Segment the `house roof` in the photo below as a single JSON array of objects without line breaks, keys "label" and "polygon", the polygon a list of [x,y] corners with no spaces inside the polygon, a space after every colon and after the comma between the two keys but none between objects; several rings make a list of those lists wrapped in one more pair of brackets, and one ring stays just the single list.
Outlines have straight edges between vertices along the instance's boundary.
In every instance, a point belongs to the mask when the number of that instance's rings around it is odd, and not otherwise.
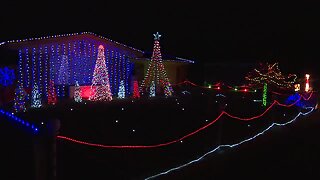
[{"label": "house roof", "polygon": [[[162,54],[162,59],[165,61],[169,62],[172,61],[170,62],[186,63],[192,63],[192,64],[196,62],[193,60],[182,58],[179,57],[166,54]],[[143,59],[150,60],[152,57],[152,52],[144,52],[143,57],[141,58],[135,58],[136,60]]]},{"label": "house roof", "polygon": [[51,43],[58,42],[62,42],[68,40],[75,40],[81,38],[89,38],[96,41],[102,41],[107,44],[111,44],[120,48],[132,51],[138,54],[141,54],[137,56],[143,56],[141,55],[145,52],[143,51],[126,45],[110,39],[100,35],[90,32],[82,32],[78,33],[75,33],[63,34],[47,36],[31,38],[22,39],[18,40],[10,40],[2,42],[0,42],[0,47],[3,46],[7,46],[11,49],[15,49],[21,47],[31,45],[31,44],[37,46],[46,43],[50,44]]}]

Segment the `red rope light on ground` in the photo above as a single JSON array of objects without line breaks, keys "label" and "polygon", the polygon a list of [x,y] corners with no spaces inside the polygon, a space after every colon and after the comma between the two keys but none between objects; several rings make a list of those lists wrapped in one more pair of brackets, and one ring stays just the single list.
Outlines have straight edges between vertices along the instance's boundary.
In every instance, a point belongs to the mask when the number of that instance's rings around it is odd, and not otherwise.
[{"label": "red rope light on ground", "polygon": [[[57,136],[58,139],[60,139],[76,143],[90,146],[95,147],[107,148],[122,149],[127,149],[150,148],[154,148],[166,146],[179,142],[203,130],[207,128],[216,122],[225,114],[230,117],[239,120],[246,121],[250,121],[258,118],[261,117],[269,111],[276,104],[280,106],[289,108],[297,103],[301,100],[302,96],[301,95],[299,99],[293,103],[288,105],[279,103],[279,102],[275,100],[264,112],[259,115],[251,117],[252,118],[243,118],[235,116],[232,115],[224,111],[222,111],[218,117],[213,120],[208,124],[184,136],[180,138],[164,143],[152,145],[105,145],[87,142],[78,140],[64,136]],[[312,92],[308,98],[307,97],[308,101],[311,98],[312,94]]]}]

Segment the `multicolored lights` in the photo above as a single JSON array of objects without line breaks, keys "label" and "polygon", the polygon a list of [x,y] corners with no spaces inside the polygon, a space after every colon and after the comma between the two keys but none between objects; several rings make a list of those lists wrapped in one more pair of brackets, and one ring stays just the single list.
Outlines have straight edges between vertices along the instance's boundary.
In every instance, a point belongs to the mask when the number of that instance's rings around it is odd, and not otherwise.
[{"label": "multicolored lights", "polygon": [[[48,97],[48,88],[51,80],[53,81],[56,89],[57,97],[68,97],[68,88],[74,85],[76,80],[81,87],[91,85],[98,52],[98,46],[97,41],[87,37],[65,41],[57,43],[53,43],[49,45],[45,44],[40,46],[24,48],[19,49],[19,58],[17,72],[17,79],[24,89],[32,87],[35,82],[38,85],[41,96],[43,102],[46,102]],[[131,80],[133,64],[130,59],[134,56],[131,52],[125,50],[118,47],[108,46],[108,49],[104,49],[107,68],[112,70],[109,76],[110,82],[110,87],[112,94],[118,93],[120,82],[120,80],[124,80],[126,94],[131,94],[130,89],[132,85]],[[53,36],[47,38],[56,38],[63,37],[65,36]],[[34,40],[47,39],[45,38],[35,38]],[[22,42],[23,41],[13,41],[9,43]],[[80,34],[68,34],[71,36]]]},{"label": "multicolored lights", "polygon": [[155,90],[155,94],[162,92],[163,92],[165,96],[171,96],[173,92],[173,90],[168,78],[163,64],[162,59],[160,48],[160,44],[159,42],[161,35],[157,32],[157,33],[152,35],[154,35],[154,44],[152,57],[150,62],[145,76],[143,82],[142,80],[141,88],[142,90],[148,92],[149,90],[149,95],[153,97],[153,91],[152,93],[150,92],[152,84],[152,81],[154,84],[156,89]]},{"label": "multicolored lights", "polygon": [[97,59],[94,71],[91,88],[93,93],[90,97],[89,100],[94,101],[111,101],[112,99],[112,92],[111,94],[109,79],[108,70],[106,66],[104,50],[103,44],[98,47],[98,52]]},{"label": "multicolored lights", "polygon": [[283,76],[278,67],[278,63],[270,64],[266,63],[265,65],[261,63],[260,66],[259,70],[255,68],[251,73],[250,71],[246,77],[245,77],[253,87],[259,87],[263,86],[265,82],[270,86],[273,86],[279,88],[292,89],[292,88],[297,77],[295,74],[289,74],[287,77]]}]

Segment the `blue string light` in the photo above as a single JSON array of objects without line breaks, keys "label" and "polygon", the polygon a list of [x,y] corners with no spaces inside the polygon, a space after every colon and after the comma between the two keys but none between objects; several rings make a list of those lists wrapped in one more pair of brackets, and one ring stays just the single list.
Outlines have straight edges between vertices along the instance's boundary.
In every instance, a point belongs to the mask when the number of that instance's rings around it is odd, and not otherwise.
[{"label": "blue string light", "polygon": [[6,117],[10,119],[15,121],[17,123],[24,126],[25,127],[32,130],[34,133],[38,133],[39,132],[39,128],[35,125],[24,120],[16,116],[12,113],[4,110],[2,109],[0,109],[0,114],[1,114]]}]

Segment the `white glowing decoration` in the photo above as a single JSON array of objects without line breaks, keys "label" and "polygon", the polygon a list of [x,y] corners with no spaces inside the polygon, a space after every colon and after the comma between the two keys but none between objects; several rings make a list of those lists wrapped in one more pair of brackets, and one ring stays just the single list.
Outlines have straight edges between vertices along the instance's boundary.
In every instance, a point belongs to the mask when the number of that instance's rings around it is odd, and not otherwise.
[{"label": "white glowing decoration", "polygon": [[181,169],[190,165],[198,162],[208,156],[208,155],[218,151],[219,150],[226,147],[231,148],[236,147],[247,142],[249,142],[262,135],[273,127],[278,126],[284,126],[289,124],[293,122],[299,117],[302,115],[304,116],[309,114],[310,113],[314,110],[314,107],[306,107],[306,109],[311,109],[311,110],[305,113],[300,112],[291,120],[285,123],[273,123],[268,127],[259,133],[251,137],[237,143],[233,144],[229,144],[219,145],[219,146],[204,154],[198,158],[181,165],[170,169],[149,177],[145,178],[145,180],[153,179],[170,173]]},{"label": "white glowing decoration", "polygon": [[308,92],[310,91],[310,87],[309,82],[310,75],[308,74],[305,75],[306,79],[305,91]]},{"label": "white glowing decoration", "polygon": [[78,81],[76,81],[74,92],[74,101],[76,102],[80,102],[78,103],[82,102],[81,89],[79,85]]},{"label": "white glowing decoration", "polygon": [[296,92],[299,91],[300,91],[300,84],[295,84],[294,87]]},{"label": "white glowing decoration", "polygon": [[125,91],[124,80],[121,80],[120,82],[118,94],[118,98],[120,99],[124,99],[125,97]]},{"label": "white glowing decoration", "polygon": [[31,107],[34,108],[40,108],[42,106],[41,99],[41,94],[40,94],[38,86],[35,84],[34,84],[32,92]]},{"label": "white glowing decoration", "polygon": [[152,80],[150,88],[149,97],[155,97],[155,91],[156,87],[155,86],[155,82],[153,81]]}]

